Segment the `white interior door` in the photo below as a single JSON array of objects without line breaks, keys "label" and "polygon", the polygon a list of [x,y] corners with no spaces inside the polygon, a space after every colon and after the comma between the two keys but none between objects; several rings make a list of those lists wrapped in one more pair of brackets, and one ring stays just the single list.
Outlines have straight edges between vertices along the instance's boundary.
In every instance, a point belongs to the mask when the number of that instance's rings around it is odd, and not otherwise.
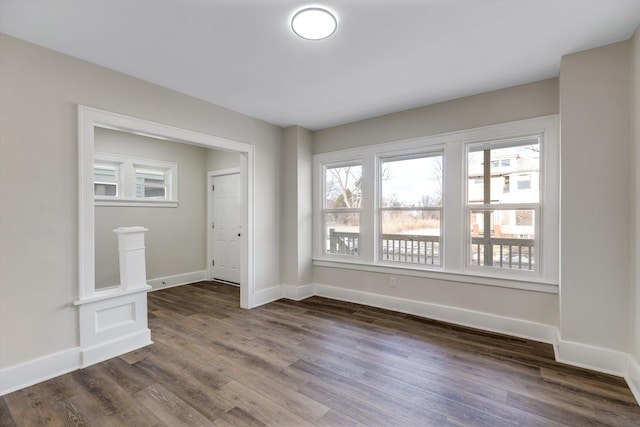
[{"label": "white interior door", "polygon": [[210,262],[212,270],[212,278],[238,284],[240,283],[240,244],[241,240],[240,195],[240,173],[212,176],[212,186],[210,187],[212,204],[212,258]]}]

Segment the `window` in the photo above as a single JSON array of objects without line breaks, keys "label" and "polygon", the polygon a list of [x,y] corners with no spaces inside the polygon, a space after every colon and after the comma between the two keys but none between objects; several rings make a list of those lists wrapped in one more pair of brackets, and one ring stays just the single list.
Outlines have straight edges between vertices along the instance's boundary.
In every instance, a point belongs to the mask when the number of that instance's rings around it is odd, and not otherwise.
[{"label": "window", "polygon": [[418,264],[440,265],[440,245],[442,206],[443,156],[441,152],[418,155],[382,158],[380,162],[380,172],[381,182],[379,220],[381,231],[379,235],[379,260],[384,261]]},{"label": "window", "polygon": [[150,206],[173,207],[177,206],[177,164],[173,162],[168,162],[156,160],[135,158],[121,155],[101,153],[96,153],[94,157],[94,192],[95,204],[101,206],[109,205],[126,206]]},{"label": "window", "polygon": [[344,164],[326,167],[324,173],[324,230],[325,252],[331,254],[356,256],[359,251],[360,229],[360,216],[362,200],[362,164]]},{"label": "window", "polygon": [[527,174],[523,175],[519,175],[518,177],[517,184],[517,189],[520,190],[530,190],[531,188],[531,175]]},{"label": "window", "polygon": [[135,167],[135,174],[136,189],[135,198],[151,199],[166,199],[167,193],[167,176],[170,171],[163,169],[156,169]]},{"label": "window", "polygon": [[[467,214],[470,225],[467,250],[470,265],[534,271],[536,267],[536,237],[538,233],[535,219],[540,209],[538,185],[532,189],[532,176],[539,177],[540,165],[540,142],[538,137],[528,138],[467,145],[467,167],[469,184],[467,198]],[[509,192],[508,187],[509,180],[500,169],[504,164],[497,164],[496,157],[507,157],[517,159],[510,172],[517,176],[517,191]],[[479,192],[475,183],[480,177],[484,182]]]},{"label": "window", "polygon": [[505,175],[504,178],[503,193],[509,193],[510,189],[510,177],[509,175]]},{"label": "window", "polygon": [[94,166],[94,192],[95,196],[115,197],[119,197],[119,187],[120,177],[119,166],[114,164],[104,164],[96,163]]},{"label": "window", "polygon": [[534,290],[549,290],[548,285],[557,286],[559,274],[558,256],[559,250],[559,153],[557,116],[552,116],[446,134],[314,155],[314,265],[358,269],[396,275],[407,275]]}]

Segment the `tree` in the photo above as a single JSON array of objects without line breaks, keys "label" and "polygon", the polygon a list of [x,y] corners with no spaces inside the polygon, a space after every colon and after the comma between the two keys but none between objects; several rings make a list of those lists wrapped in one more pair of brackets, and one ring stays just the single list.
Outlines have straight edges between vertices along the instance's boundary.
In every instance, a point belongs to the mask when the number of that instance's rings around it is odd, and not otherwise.
[{"label": "tree", "polygon": [[328,168],[326,193],[328,205],[332,205],[331,207],[336,208],[340,207],[347,208],[360,208],[362,197],[362,166],[350,166],[348,167],[342,167]]}]

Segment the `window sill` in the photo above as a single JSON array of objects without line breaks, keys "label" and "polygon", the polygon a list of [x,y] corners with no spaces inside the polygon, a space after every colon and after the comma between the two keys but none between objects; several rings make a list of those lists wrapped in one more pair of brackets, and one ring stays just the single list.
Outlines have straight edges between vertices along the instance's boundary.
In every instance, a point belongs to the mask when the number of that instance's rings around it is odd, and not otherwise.
[{"label": "window sill", "polygon": [[159,200],[151,200],[129,199],[94,199],[94,206],[100,206],[104,207],[108,206],[113,207],[141,207],[176,208],[180,205],[178,201]]},{"label": "window sill", "polygon": [[427,270],[404,265],[380,264],[366,263],[361,261],[328,259],[313,258],[313,265],[319,267],[325,267],[346,269],[396,275],[435,279],[439,280],[508,288],[554,294],[558,294],[558,284],[556,283],[536,279],[526,280],[522,278],[507,277],[485,276],[477,274],[471,274],[464,272],[447,272],[440,270]]}]

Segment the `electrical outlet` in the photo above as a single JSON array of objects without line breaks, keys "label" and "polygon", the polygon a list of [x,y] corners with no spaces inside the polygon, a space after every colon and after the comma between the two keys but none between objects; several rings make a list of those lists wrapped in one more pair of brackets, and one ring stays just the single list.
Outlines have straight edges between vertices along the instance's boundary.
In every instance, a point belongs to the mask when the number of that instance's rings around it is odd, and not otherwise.
[{"label": "electrical outlet", "polygon": [[395,288],[396,286],[396,278],[394,277],[389,277],[389,285],[391,288]]}]

